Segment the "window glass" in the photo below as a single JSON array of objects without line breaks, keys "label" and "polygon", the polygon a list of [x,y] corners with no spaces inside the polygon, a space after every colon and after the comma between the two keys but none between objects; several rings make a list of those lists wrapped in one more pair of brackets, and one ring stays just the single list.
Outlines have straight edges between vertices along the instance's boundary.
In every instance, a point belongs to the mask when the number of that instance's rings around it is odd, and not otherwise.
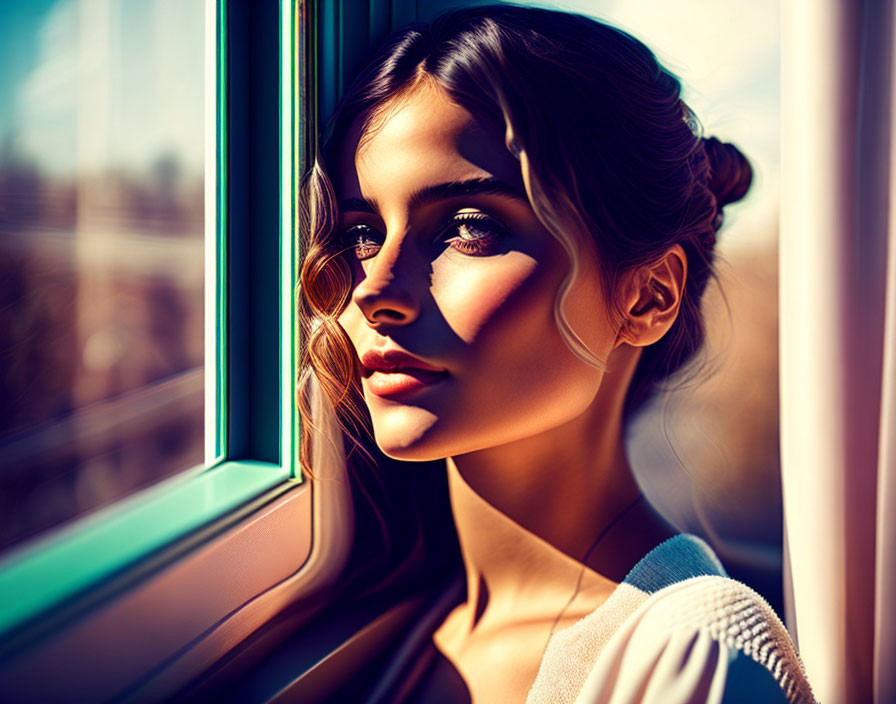
[{"label": "window glass", "polygon": [[7,546],[203,461],[204,371],[204,2],[200,0],[6,0],[0,4],[0,244],[0,517],[0,547]]}]

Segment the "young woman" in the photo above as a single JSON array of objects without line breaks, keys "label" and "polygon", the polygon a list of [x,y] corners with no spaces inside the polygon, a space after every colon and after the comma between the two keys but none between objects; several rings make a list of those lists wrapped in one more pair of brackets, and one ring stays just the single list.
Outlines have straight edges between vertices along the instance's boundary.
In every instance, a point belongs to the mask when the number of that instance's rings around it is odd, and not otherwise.
[{"label": "young woman", "polygon": [[[683,369],[703,343],[700,299],[713,270],[713,249],[724,205],[743,197],[752,179],[749,164],[735,147],[699,136],[695,118],[680,98],[680,84],[639,41],[618,30],[576,14],[504,5],[459,10],[395,33],[345,95],[330,124],[329,136],[304,186],[305,239],[300,302],[305,342],[301,402],[306,413],[302,446],[308,451],[317,431],[307,391],[314,385],[336,413],[347,441],[350,467],[361,473],[364,454],[383,453],[357,481],[370,487],[377,474],[399,488],[437,470],[402,463],[442,460],[463,564],[465,595],[391,671],[403,674],[377,686],[371,700],[427,702],[719,702],[740,695],[744,701],[813,701],[797,655],[781,622],[758,594],[728,577],[707,544],[678,532],[642,497],[625,452],[624,429],[662,380]],[[403,505],[382,510],[386,534],[403,539],[390,520],[429,499],[405,489]],[[370,430],[378,449],[365,451]],[[423,537],[423,551],[439,550]]]}]

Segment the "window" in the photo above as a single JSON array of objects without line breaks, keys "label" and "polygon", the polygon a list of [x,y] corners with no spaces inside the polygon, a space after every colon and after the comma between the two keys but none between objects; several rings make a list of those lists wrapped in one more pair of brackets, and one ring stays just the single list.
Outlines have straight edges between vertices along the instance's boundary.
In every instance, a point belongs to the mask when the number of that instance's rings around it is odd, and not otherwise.
[{"label": "window", "polygon": [[[102,657],[72,629],[80,616],[122,607],[125,621],[145,606],[129,610],[121,604],[165,583],[168,568],[194,560],[197,573],[177,588],[192,618],[182,619],[168,655],[188,641],[304,563],[310,549],[310,503],[288,527],[306,542],[285,541],[281,559],[260,567],[252,550],[230,554],[226,537],[259,519],[254,512],[278,499],[294,507],[311,499],[294,478],[294,328],[292,308],[295,277],[291,204],[293,166],[292,89],[296,3],[252,5],[214,0],[62,0],[38,3],[17,1],[0,6],[0,56],[9,68],[0,79],[0,239],[1,353],[0,495],[5,503],[0,562],[0,661],[15,654],[21,664],[0,667],[0,691],[29,656],[42,662],[32,645],[73,638],[70,654],[102,668]],[[216,565],[253,572],[253,584],[210,600],[200,579],[209,577],[209,549]],[[153,654],[123,677],[142,678]]]},{"label": "window", "polygon": [[7,2],[0,5],[0,60],[5,67],[0,83],[0,417],[0,549],[204,461],[204,236],[205,120],[203,39],[205,23],[202,1],[91,3],[57,0],[53,2]]}]

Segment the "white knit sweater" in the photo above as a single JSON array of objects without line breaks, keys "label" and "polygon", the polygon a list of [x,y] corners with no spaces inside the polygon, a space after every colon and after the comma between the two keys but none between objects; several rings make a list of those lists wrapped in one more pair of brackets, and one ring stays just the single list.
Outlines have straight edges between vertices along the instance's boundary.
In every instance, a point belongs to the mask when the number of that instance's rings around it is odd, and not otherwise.
[{"label": "white knit sweater", "polygon": [[526,704],[727,704],[735,702],[789,702],[793,704],[811,704],[815,702],[801,662],[785,627],[765,599],[745,584],[728,577],[717,557],[705,542],[691,534],[679,534],[654,547],[634,568],[599,608],[572,626],[552,635]]}]

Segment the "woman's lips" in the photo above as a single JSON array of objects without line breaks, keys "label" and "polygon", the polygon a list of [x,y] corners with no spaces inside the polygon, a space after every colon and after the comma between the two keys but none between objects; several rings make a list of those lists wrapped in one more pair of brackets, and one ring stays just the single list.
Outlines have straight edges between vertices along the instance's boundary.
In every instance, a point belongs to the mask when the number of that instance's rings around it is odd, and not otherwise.
[{"label": "woman's lips", "polygon": [[431,371],[414,368],[402,368],[389,371],[374,371],[364,380],[370,392],[381,397],[389,397],[408,393],[432,386],[448,378],[448,373]]},{"label": "woman's lips", "polygon": [[449,377],[447,370],[436,366],[398,348],[379,348],[366,350],[361,356],[362,374],[363,382],[372,394],[382,397],[392,397],[414,392],[433,386]]}]

